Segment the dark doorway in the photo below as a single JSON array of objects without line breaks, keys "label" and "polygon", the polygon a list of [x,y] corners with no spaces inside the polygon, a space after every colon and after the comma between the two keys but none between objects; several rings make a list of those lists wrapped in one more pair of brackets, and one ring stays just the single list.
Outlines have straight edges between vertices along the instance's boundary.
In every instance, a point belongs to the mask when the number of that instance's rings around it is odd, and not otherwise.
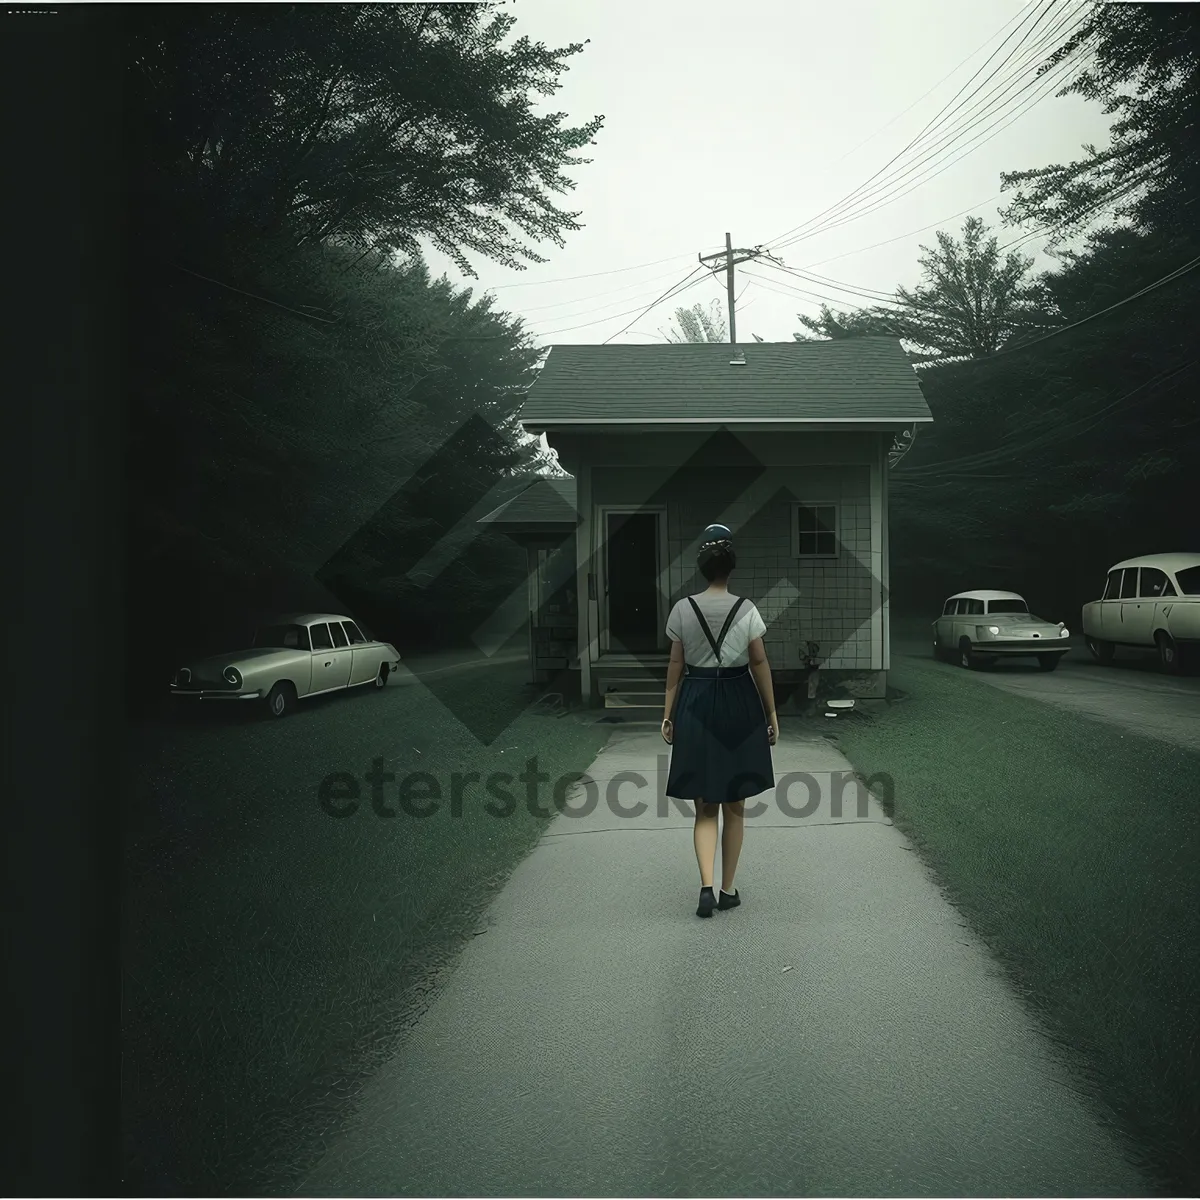
[{"label": "dark doorway", "polygon": [[652,653],[660,648],[658,589],[658,513],[607,513],[606,546],[606,574],[609,653]]}]

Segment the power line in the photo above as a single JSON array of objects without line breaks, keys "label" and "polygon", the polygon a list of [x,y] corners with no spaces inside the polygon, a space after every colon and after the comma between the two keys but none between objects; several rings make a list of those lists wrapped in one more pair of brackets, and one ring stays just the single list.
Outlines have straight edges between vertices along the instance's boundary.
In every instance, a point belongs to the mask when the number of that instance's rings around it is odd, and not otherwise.
[{"label": "power line", "polygon": [[[892,172],[848,207],[843,203],[841,212],[830,211],[839,219],[829,220],[811,229],[803,229],[795,236],[774,245],[778,250],[826,232],[881,210],[947,170],[972,152],[978,145],[990,140],[1012,124],[1053,91],[1059,88],[1063,80],[1078,65],[1072,61],[1065,61],[1052,69],[1049,86],[1043,88],[1005,121],[1006,110],[1035,84],[1036,80],[1028,82],[1014,94],[1003,101],[1002,110],[992,122],[959,148],[961,152],[939,166],[937,160],[943,157],[947,145],[981,123],[996,105],[995,100],[984,112],[961,128],[947,131],[926,154],[901,170]],[[929,168],[916,179],[910,177],[927,164]]]},{"label": "power line", "polygon": [[686,257],[682,254],[667,258],[624,268],[550,280],[539,280],[497,285],[486,290],[493,291],[515,287],[536,286],[592,278],[642,269],[668,262],[676,262]]},{"label": "power line", "polygon": [[896,115],[836,161],[840,163],[865,145],[904,116],[945,83],[1015,21],[1022,14],[1018,13],[1011,18],[968,56],[962,60],[947,74],[904,110]]},{"label": "power line", "polygon": [[929,230],[939,228],[947,222],[975,211],[1002,198],[1005,193],[1001,192],[986,200],[956,213],[943,218],[929,225],[913,230],[901,235],[851,251],[805,265],[804,270],[855,255],[881,246],[893,244],[904,239]]},{"label": "power line", "polygon": [[[1003,355],[1022,351],[1088,323],[1178,279],[1200,267],[1200,255],[1127,297],[1067,325],[1059,327],[1046,334],[1028,341],[1008,346],[980,358],[964,360],[973,363],[987,363]],[[903,315],[903,310],[883,308],[885,315]],[[851,307],[851,311],[864,312],[869,311],[865,306]],[[829,297],[816,297],[831,303],[841,303]],[[746,270],[745,274],[754,278],[761,278]]]},{"label": "power line", "polygon": [[[640,305],[649,299],[649,294],[643,291],[639,294],[625,297],[604,304],[573,312],[548,315],[538,319],[542,322],[555,324],[561,320],[590,316],[594,314],[602,314],[609,309],[618,308],[625,303]],[[629,309],[618,312],[611,312],[606,316],[600,315],[596,318],[598,322],[607,319],[618,319],[635,310]]]},{"label": "power line", "polygon": [[973,475],[976,467],[991,467],[1016,461],[1015,456],[1027,456],[1031,451],[1042,450],[1088,432],[1118,407],[1148,388],[1173,381],[1198,364],[1193,358],[1179,366],[1162,371],[1099,409],[1083,415],[1067,425],[1057,425],[1041,436],[1021,445],[998,447],[973,455],[962,456],[921,467],[897,468],[896,473],[919,472],[923,479],[936,480],[941,477],[944,468],[956,468],[945,475],[958,474],[968,471]]},{"label": "power line", "polygon": [[704,269],[701,265],[697,265],[683,280],[665,293],[637,315],[622,329],[611,335],[601,344],[606,344],[614,338],[625,332],[643,316],[663,301],[688,289],[701,280],[691,278]]},{"label": "power line", "polygon": [[[571,331],[575,329],[584,328],[614,320],[634,313],[643,314],[669,296],[670,292],[675,289],[670,289],[667,293],[659,297],[647,308],[626,310],[620,313],[616,313],[574,326],[547,331],[543,334],[538,334],[535,336],[552,336],[558,333]],[[695,274],[695,270],[684,278],[690,278],[690,274]]]},{"label": "power line", "polygon": [[1129,296],[1107,307],[1069,324],[1055,329],[1050,333],[1023,343],[1001,349],[979,361],[989,361],[1001,355],[1021,351],[1081,326],[1109,313],[1191,272],[1200,266],[1200,256],[1192,260]]},{"label": "power line", "polygon": [[[969,85],[977,79],[987,65],[1011,38],[1016,31],[1015,28],[968,81],[918,134],[891,159],[853,191],[809,220],[769,240],[770,244],[780,248],[784,243],[784,239],[815,224],[838,208],[850,202],[865,188],[905,154],[920,142],[933,125],[947,110]],[[1024,24],[1033,13],[1031,11],[1023,17],[1017,28]]]},{"label": "power line", "polygon": [[[647,279],[604,292],[549,304],[521,308],[522,313],[560,308],[582,302],[586,302],[622,292],[626,292],[646,287],[648,284],[660,281],[666,278],[675,276],[676,271],[661,273]],[[579,315],[585,315],[594,309],[575,314],[565,314],[568,318]],[[621,303],[625,301],[617,301],[613,303]]]}]

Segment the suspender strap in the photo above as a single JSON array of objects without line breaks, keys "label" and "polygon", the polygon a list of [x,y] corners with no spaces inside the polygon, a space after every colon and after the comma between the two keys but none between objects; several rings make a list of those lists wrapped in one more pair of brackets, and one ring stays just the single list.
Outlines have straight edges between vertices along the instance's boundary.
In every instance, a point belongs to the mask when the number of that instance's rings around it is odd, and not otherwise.
[{"label": "suspender strap", "polygon": [[693,597],[687,597],[695,613],[702,629],[708,641],[719,664],[721,648],[727,633],[732,624],[739,609],[744,602],[744,597],[739,598],[728,614],[718,638],[714,640],[710,627]]}]

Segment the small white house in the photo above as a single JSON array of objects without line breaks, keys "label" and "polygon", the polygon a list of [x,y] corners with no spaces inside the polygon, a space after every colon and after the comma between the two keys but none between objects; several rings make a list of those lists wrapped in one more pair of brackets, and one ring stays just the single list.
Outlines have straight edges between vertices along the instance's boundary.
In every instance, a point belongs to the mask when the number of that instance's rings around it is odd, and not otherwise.
[{"label": "small white house", "polygon": [[745,348],[716,343],[555,346],[525,399],[520,422],[529,434],[545,434],[570,479],[536,478],[527,490],[481,520],[522,540],[530,556],[530,654],[534,680],[577,673],[580,695],[597,705],[614,692],[664,683],[670,650],[663,627],[675,601],[708,586],[694,565],[700,532],[713,521],[732,528],[738,561],[730,591],[754,599],[769,626],[763,642],[782,693],[801,675],[812,642],[823,673],[859,696],[883,696],[889,664],[887,496],[889,455],[897,438],[932,420],[918,378],[897,338],[867,337],[817,342],[756,343]]}]

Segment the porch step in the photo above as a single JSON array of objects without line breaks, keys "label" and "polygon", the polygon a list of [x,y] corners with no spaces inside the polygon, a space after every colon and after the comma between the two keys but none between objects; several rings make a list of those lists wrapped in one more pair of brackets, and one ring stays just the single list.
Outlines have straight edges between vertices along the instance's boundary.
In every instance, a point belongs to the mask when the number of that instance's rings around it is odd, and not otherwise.
[{"label": "porch step", "polygon": [[606,691],[603,695],[605,708],[635,709],[662,709],[664,701],[664,691]]}]

